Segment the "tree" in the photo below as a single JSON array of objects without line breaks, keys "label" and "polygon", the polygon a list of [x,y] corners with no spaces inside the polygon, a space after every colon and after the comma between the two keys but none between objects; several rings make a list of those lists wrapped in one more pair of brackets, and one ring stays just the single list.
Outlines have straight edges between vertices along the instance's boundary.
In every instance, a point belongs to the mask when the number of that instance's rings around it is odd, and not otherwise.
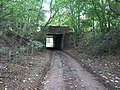
[{"label": "tree", "polygon": [[102,33],[104,34],[110,32],[110,30],[111,30],[117,26],[115,24],[117,23],[118,15],[116,11],[115,12],[116,5],[117,5],[115,0],[84,0],[86,1],[80,0],[55,0],[53,4],[56,8],[59,8],[57,13],[56,14],[52,19],[52,20],[49,25],[67,25],[71,27],[75,33],[76,41],[76,46],[79,41],[79,39],[85,37],[85,35],[87,32],[91,32],[95,33],[93,34],[94,36],[96,32],[97,33]]},{"label": "tree", "polygon": [[7,41],[6,42],[7,47],[12,48],[10,51],[12,50],[15,56],[15,59],[17,56],[15,55],[21,54],[20,49],[21,51],[21,47],[26,47],[28,42],[31,42],[32,39],[34,43],[34,33],[36,33],[39,26],[44,24],[45,20],[45,12],[42,7],[43,1],[44,0],[1,0],[0,3],[0,30],[1,38],[5,40],[3,41]]}]

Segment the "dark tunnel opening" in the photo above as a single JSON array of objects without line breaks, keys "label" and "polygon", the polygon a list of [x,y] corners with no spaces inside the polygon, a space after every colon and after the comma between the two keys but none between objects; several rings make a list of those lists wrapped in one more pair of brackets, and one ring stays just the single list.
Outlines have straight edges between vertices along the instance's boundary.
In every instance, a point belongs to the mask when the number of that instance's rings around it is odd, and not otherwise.
[{"label": "dark tunnel opening", "polygon": [[46,49],[57,50],[61,50],[62,49],[63,41],[62,43],[63,38],[63,34],[46,34]]}]

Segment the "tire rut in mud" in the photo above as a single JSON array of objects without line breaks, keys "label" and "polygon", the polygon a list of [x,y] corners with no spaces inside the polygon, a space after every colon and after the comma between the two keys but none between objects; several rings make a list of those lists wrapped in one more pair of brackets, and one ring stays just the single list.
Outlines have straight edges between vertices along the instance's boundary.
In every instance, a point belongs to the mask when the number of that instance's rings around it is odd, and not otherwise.
[{"label": "tire rut in mud", "polygon": [[63,75],[65,86],[65,90],[109,90],[101,83],[99,83],[96,79],[98,78],[94,76],[88,72],[83,68],[82,68],[80,64],[76,62],[76,60],[70,56],[62,52],[57,52],[59,56],[61,59],[60,59],[62,63],[63,71]]},{"label": "tire rut in mud", "polygon": [[59,52],[57,53],[60,55],[63,69],[63,76],[65,84],[65,90],[88,90],[85,86],[84,88],[84,84],[83,86],[82,81],[75,72],[75,71],[72,65],[69,61],[67,57],[63,54]]},{"label": "tire rut in mud", "polygon": [[60,59],[61,59],[57,53],[56,52],[52,52],[52,57],[51,68],[47,74],[45,78],[44,85],[43,89],[41,90],[65,90],[64,85],[62,73],[63,73],[62,64]]}]

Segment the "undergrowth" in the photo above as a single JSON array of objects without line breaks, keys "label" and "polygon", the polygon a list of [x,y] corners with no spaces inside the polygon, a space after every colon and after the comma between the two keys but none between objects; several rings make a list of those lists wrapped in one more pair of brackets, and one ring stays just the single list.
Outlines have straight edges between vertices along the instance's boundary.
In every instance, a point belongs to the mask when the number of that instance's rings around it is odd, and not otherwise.
[{"label": "undergrowth", "polygon": [[90,35],[92,36],[86,39],[88,40],[86,40],[88,44],[89,44],[87,48],[85,48],[85,51],[90,53],[93,54],[99,55],[106,54],[110,54],[115,55],[120,54],[120,32],[117,30],[111,30],[110,32],[106,33],[102,34],[104,33],[98,33],[94,35]]}]

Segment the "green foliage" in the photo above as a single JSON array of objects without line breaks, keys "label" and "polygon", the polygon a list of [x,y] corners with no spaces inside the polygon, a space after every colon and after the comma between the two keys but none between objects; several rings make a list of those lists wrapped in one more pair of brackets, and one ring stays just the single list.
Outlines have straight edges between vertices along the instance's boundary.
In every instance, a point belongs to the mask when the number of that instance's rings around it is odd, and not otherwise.
[{"label": "green foliage", "polygon": [[55,0],[58,1],[53,3],[54,7],[59,8],[59,10],[58,12],[52,20],[50,24],[48,25],[67,25],[71,27],[74,30],[75,34],[75,39],[76,47],[78,44],[80,39],[83,38],[85,39],[87,43],[92,44],[89,46],[94,47],[91,49],[95,52],[93,53],[103,53],[110,52],[108,53],[116,52],[113,50],[117,50],[118,47],[119,49],[119,36],[120,34],[118,30],[120,29],[119,24],[120,22],[118,14],[116,10],[117,0],[80,0]]},{"label": "green foliage", "polygon": [[[43,2],[47,2],[47,0],[1,0],[0,3],[0,37],[4,37],[10,35],[10,39],[12,40],[16,40],[17,35],[18,36],[22,38],[16,42],[19,42],[17,46],[21,45],[22,50],[24,51],[24,49],[22,45],[22,41],[23,41],[25,37],[26,41],[30,47],[35,48],[40,48],[44,46],[39,42],[33,40],[35,40],[39,38],[44,41],[44,37],[43,32],[37,32],[38,28],[42,25],[46,25],[44,26],[51,25],[56,25],[61,26],[65,25],[71,27],[75,33],[75,38],[74,38],[76,47],[78,44],[80,39],[84,37],[88,44],[89,43],[94,46],[94,51],[97,52],[108,52],[116,48],[119,42],[119,34],[117,31],[120,27],[119,22],[120,24],[119,16],[116,10],[117,0],[51,0],[49,4],[50,11],[50,17],[48,21],[44,21],[46,20],[45,13],[46,13],[44,9],[43,8]],[[15,44],[13,41],[11,41],[12,45],[11,46]],[[12,34],[8,33],[10,32],[14,33]],[[116,31],[112,30],[116,29]],[[112,33],[116,33],[115,35]]]},{"label": "green foliage", "polygon": [[114,54],[119,53],[120,48],[119,44],[120,46],[120,32],[116,30],[114,30],[110,32],[105,34],[99,34],[95,36],[97,38],[93,39],[92,38],[92,43],[91,43],[93,47],[94,48],[92,48],[94,53],[98,54],[109,53]]},{"label": "green foliage", "polygon": [[27,49],[28,48],[23,46],[19,48],[20,53],[21,52],[25,52]]},{"label": "green foliage", "polygon": [[38,41],[33,41],[35,40],[31,41],[28,43],[28,47],[31,47],[35,49],[40,49],[38,48],[42,49],[44,45],[40,42]]},{"label": "green foliage", "polygon": [[6,47],[0,47],[0,53],[6,52],[4,51],[9,48]]},{"label": "green foliage", "polygon": [[15,40],[17,39],[18,46],[16,43],[17,46],[15,47],[24,47],[22,46],[23,41],[27,43],[29,40],[33,40],[34,39],[34,35],[32,34],[36,33],[37,29],[39,26],[44,24],[45,20],[45,12],[42,7],[43,1],[44,0],[4,0],[0,1],[0,37],[6,38],[4,37],[10,37],[8,38],[12,40],[8,42],[8,43],[12,45],[10,46],[14,46],[14,45],[16,41]]}]

